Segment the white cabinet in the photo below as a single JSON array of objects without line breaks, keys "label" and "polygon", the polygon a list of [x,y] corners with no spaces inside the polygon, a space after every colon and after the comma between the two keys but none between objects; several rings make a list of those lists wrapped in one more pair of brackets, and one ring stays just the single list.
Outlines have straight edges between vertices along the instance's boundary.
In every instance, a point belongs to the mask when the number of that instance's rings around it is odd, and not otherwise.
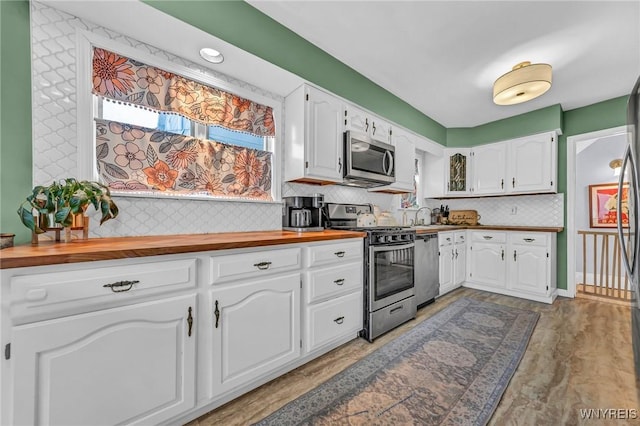
[{"label": "white cabinet", "polygon": [[[473,237],[469,251],[469,280],[487,286],[498,288],[505,288],[505,273],[505,245],[504,240],[497,239],[494,241],[486,241],[482,242]],[[494,236],[483,233],[482,238],[490,237],[494,239]]]},{"label": "white cabinet", "polygon": [[504,143],[492,143],[494,144],[483,145],[475,147],[472,154],[473,160],[473,191],[474,195],[498,194],[505,192],[506,162],[507,145]]},{"label": "white cabinet", "polygon": [[551,261],[550,257],[551,251],[551,235],[547,234],[523,233],[513,233],[509,235],[509,271],[508,288],[519,292],[546,297],[550,295],[552,290],[551,281]]},{"label": "white cabinet", "polygon": [[372,139],[389,144],[391,141],[392,128],[391,123],[377,116],[363,110],[352,104],[343,104],[344,128],[345,131],[354,131],[368,135]]},{"label": "white cabinet", "polygon": [[308,85],[303,85],[286,97],[285,102],[286,119],[285,124],[285,164],[284,175],[286,181],[321,183],[337,183],[342,182],[343,170],[343,138],[342,101],[337,97]]},{"label": "white cabinet", "polygon": [[410,133],[396,127],[393,131],[391,142],[395,149],[395,177],[396,181],[392,184],[370,189],[370,191],[378,192],[397,193],[402,193],[413,192],[415,189],[415,145],[414,136]]},{"label": "white cabinet", "polygon": [[508,180],[506,183],[508,191],[512,193],[523,193],[556,192],[557,178],[557,137],[555,132],[550,132],[517,139],[509,142]]},{"label": "white cabinet", "polygon": [[304,247],[305,269],[303,287],[305,306],[303,316],[304,331],[303,348],[305,353],[322,354],[356,337],[363,326],[363,243],[360,238],[349,242],[321,243]]},{"label": "white cabinet", "polygon": [[295,272],[256,280],[233,282],[223,286],[214,287],[210,295],[210,305],[213,319],[211,323],[213,363],[212,375],[213,395],[219,395],[251,382],[298,358],[300,354],[300,273]]},{"label": "white cabinet", "polygon": [[469,275],[465,286],[469,287],[551,304],[557,295],[556,274],[556,234],[543,232],[508,232],[470,231],[471,245],[469,249]]},{"label": "white cabinet", "polygon": [[466,275],[466,231],[448,231],[448,232],[438,232],[439,258],[439,270],[440,284],[439,295],[441,296],[456,288],[460,287],[465,281]]},{"label": "white cabinet", "polygon": [[11,341],[13,370],[13,418],[10,424],[84,425],[97,424],[159,424],[192,408],[195,404],[195,323],[196,295],[186,295],[28,324],[13,328]]},{"label": "white cabinet", "polygon": [[472,148],[453,148],[444,150],[444,154],[445,162],[444,166],[445,180],[445,195],[452,196],[457,196],[470,195],[472,192],[471,156]]}]

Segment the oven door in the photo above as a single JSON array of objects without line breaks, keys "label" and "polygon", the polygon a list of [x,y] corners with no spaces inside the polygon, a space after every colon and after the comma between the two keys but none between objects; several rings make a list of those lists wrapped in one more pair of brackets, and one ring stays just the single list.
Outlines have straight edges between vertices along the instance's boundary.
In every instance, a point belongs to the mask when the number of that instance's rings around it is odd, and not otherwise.
[{"label": "oven door", "polygon": [[409,297],[415,294],[414,285],[414,242],[409,244],[369,246],[369,310],[372,312]]}]

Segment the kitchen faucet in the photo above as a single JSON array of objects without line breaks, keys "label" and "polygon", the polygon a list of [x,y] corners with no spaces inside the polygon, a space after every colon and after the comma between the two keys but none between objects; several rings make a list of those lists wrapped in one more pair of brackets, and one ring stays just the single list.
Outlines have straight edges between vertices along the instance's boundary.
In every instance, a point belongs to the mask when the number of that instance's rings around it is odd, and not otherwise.
[{"label": "kitchen faucet", "polygon": [[431,209],[431,208],[425,206],[420,208],[416,211],[415,216],[413,221],[413,225],[417,226],[420,225],[425,225],[425,223],[424,219],[421,219],[419,223],[418,220],[418,215],[420,211],[424,209],[428,209],[431,215],[432,210]]}]

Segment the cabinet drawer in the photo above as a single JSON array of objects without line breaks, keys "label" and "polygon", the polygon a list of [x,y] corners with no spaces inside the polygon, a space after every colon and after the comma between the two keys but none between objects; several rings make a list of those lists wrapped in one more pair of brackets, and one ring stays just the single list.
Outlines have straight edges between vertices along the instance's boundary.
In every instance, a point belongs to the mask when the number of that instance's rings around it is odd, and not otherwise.
[{"label": "cabinet drawer", "polygon": [[357,292],[347,295],[318,304],[309,306],[306,310],[306,347],[307,351],[312,351],[330,342],[351,334],[355,337],[357,332],[362,329],[362,323],[363,319],[362,312],[362,292]]},{"label": "cabinet drawer", "polygon": [[511,233],[509,237],[512,244],[525,245],[546,247],[548,243],[549,239],[549,235],[545,233],[539,232],[533,232],[531,233]]},{"label": "cabinet drawer", "polygon": [[454,235],[454,240],[455,244],[461,244],[466,242],[466,232],[462,231],[458,232],[455,232]]},{"label": "cabinet drawer", "polygon": [[69,314],[94,310],[97,304],[101,308],[127,304],[134,300],[156,294],[196,287],[196,259],[191,258],[181,260],[157,260],[153,262],[139,262],[105,267],[81,268],[15,276],[11,278],[11,313],[13,318],[18,320],[35,315],[39,317],[50,317],[55,313],[63,312]]},{"label": "cabinet drawer", "polygon": [[288,249],[282,249],[258,251],[253,252],[219,256],[211,256],[210,261],[211,279],[210,284],[238,279],[253,278],[258,276],[269,275],[273,273],[299,269],[301,265],[299,248],[290,248]]},{"label": "cabinet drawer", "polygon": [[305,258],[307,266],[311,267],[320,265],[342,263],[357,261],[363,261],[363,243],[362,239],[359,239],[346,242],[316,245],[305,248],[306,252]]},{"label": "cabinet drawer", "polygon": [[363,266],[361,262],[341,266],[310,271],[306,273],[306,299],[307,303],[313,303],[321,300],[350,292],[356,290],[362,290],[363,284],[362,280]]},{"label": "cabinet drawer", "polygon": [[439,247],[444,247],[453,244],[454,240],[454,233],[452,232],[439,232],[438,235],[438,243]]},{"label": "cabinet drawer", "polygon": [[506,232],[484,231],[473,231],[471,234],[471,240],[474,242],[500,243],[506,243]]}]

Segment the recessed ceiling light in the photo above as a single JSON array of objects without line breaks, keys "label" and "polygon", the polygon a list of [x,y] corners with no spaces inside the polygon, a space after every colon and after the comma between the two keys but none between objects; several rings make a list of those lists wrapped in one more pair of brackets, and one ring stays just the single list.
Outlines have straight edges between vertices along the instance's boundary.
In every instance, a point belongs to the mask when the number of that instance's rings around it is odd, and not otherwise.
[{"label": "recessed ceiling light", "polygon": [[224,60],[224,56],[218,51],[212,48],[202,48],[200,51],[200,56],[205,60],[209,62],[219,64],[217,63],[222,63]]}]

